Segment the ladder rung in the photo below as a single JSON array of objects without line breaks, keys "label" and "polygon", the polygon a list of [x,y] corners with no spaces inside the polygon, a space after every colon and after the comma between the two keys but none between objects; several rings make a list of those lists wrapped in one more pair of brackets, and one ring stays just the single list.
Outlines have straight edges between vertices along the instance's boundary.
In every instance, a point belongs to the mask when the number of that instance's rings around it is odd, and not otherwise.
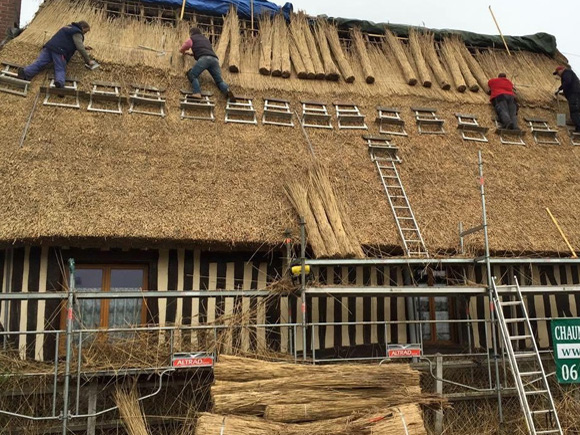
[{"label": "ladder rung", "polygon": [[527,320],[524,318],[508,318],[510,319],[505,319],[505,323],[513,323]]},{"label": "ladder rung", "polygon": [[401,228],[402,231],[417,231],[417,228]]},{"label": "ladder rung", "polygon": [[410,209],[410,207],[406,206],[393,206],[393,208],[398,209]]},{"label": "ladder rung", "polygon": [[397,216],[397,219],[402,220],[413,220],[413,218],[411,217],[401,216]]},{"label": "ladder rung", "polygon": [[503,306],[516,306],[521,304],[523,302],[519,301],[508,301],[504,302],[500,302],[500,305]]},{"label": "ladder rung", "polygon": [[404,241],[414,243],[420,243],[421,241],[422,240],[414,239],[407,239]]},{"label": "ladder rung", "polygon": [[534,432],[537,434],[544,434],[557,433],[561,433],[559,429],[549,429],[551,430],[546,430],[538,431]]},{"label": "ladder rung", "polygon": [[553,412],[553,410],[538,410],[534,411],[531,411],[532,414],[545,414]]},{"label": "ladder rung", "polygon": [[536,356],[536,354],[535,353],[527,352],[528,353],[524,352],[520,353],[514,353],[515,358],[523,358]]},{"label": "ladder rung", "polygon": [[542,372],[540,371],[533,371],[529,372],[520,372],[520,377],[529,376],[537,376],[542,374]]},{"label": "ladder rung", "polygon": [[509,336],[510,340],[518,340],[532,338],[532,336],[530,335],[516,335],[514,336]]},{"label": "ladder rung", "polygon": [[544,394],[548,392],[548,390],[536,390],[532,391],[526,391],[525,394],[528,395],[535,395]]}]

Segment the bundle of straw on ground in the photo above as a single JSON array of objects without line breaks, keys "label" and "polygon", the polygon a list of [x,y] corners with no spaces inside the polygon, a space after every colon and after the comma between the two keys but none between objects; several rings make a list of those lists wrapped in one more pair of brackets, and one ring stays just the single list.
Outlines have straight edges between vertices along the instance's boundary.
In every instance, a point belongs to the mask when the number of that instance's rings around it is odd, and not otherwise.
[{"label": "bundle of straw on ground", "polygon": [[120,416],[127,431],[128,435],[147,435],[149,434],[144,416],[139,403],[136,389],[134,388],[128,391],[117,389],[114,396],[114,399],[119,409]]},{"label": "bundle of straw on ground", "polygon": [[459,64],[457,58],[456,53],[451,44],[449,38],[441,44],[441,51],[448,68],[448,70],[451,76],[456,90],[462,93],[466,91],[467,87],[466,83]]},{"label": "bundle of straw on ground", "polygon": [[240,36],[239,19],[237,13],[231,8],[229,15],[231,16],[230,33],[230,42],[229,65],[229,71],[235,73],[240,73]]},{"label": "bundle of straw on ground", "polygon": [[314,33],[320,52],[323,64],[325,75],[325,79],[331,81],[337,81],[340,76],[337,68],[333,60],[326,36],[326,33],[323,20],[319,20],[314,26]]},{"label": "bundle of straw on ground", "polygon": [[230,42],[230,38],[233,16],[237,15],[234,9],[230,8],[229,14],[225,17],[222,29],[215,52],[220,62],[220,65],[223,66],[225,62],[226,55]]},{"label": "bundle of straw on ground", "polygon": [[446,40],[446,44],[450,47],[456,60],[462,74],[468,87],[471,92],[479,92],[479,87],[477,81],[469,67],[467,62],[461,52],[461,50],[465,47],[462,41],[457,37],[451,37]]},{"label": "bundle of straw on ground", "polygon": [[435,48],[434,34],[431,32],[427,32],[417,35],[421,49],[427,63],[431,69],[435,78],[441,89],[450,91],[451,87],[448,76],[441,64],[439,57]]},{"label": "bundle of straw on ground", "polygon": [[306,41],[305,32],[311,33],[309,27],[306,21],[306,16],[302,13],[300,13],[291,20],[290,27],[290,32],[291,38],[294,42],[303,63],[308,79],[314,79],[316,76],[314,65],[310,54],[309,47]]},{"label": "bundle of straw on ground", "polygon": [[343,78],[346,83],[353,83],[355,80],[354,74],[352,68],[345,55],[341,46],[338,35],[338,31],[336,27],[326,22],[320,21],[319,24],[324,31],[328,42],[328,44],[337,63]]},{"label": "bundle of straw on ground", "polygon": [[272,17],[264,15],[259,19],[260,35],[260,63],[259,70],[260,74],[267,75],[271,75],[272,57],[273,29]]},{"label": "bundle of straw on ground", "polygon": [[361,31],[357,26],[351,30],[351,36],[354,43],[365,78],[366,83],[371,84],[375,82],[375,76],[373,68],[367,51],[366,44]]},{"label": "bundle of straw on ground", "polygon": [[406,81],[408,85],[414,86],[417,82],[417,76],[411,65],[403,48],[400,41],[398,39],[388,28],[385,28],[385,42],[389,47],[391,52],[395,58],[402,71]]},{"label": "bundle of straw on ground", "polygon": [[431,77],[422,51],[418,33],[416,29],[411,29],[409,36],[409,44],[412,55],[419,74],[419,77],[423,86],[429,88],[432,84]]}]

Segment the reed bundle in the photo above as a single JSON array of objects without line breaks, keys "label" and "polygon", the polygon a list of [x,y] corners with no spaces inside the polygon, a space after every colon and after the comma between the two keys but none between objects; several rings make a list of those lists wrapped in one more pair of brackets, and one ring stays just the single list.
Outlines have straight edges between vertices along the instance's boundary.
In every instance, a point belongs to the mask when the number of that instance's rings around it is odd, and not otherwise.
[{"label": "reed bundle", "polygon": [[449,40],[445,40],[441,45],[441,50],[454,84],[457,91],[462,93],[466,91],[467,87],[465,80],[458,62],[456,53],[451,44]]},{"label": "reed bundle", "polygon": [[220,62],[220,66],[224,65],[226,55],[228,47],[230,42],[230,38],[233,15],[238,15],[232,7],[230,10],[224,21],[222,29],[215,52]]},{"label": "reed bundle", "polygon": [[320,197],[320,195],[315,186],[310,183],[308,185],[308,200],[316,220],[320,232],[330,257],[334,257],[343,254],[348,254],[348,250],[347,252],[342,251],[339,245],[336,237],[327,215],[327,211],[324,206]]},{"label": "reed bundle", "polygon": [[277,77],[289,78],[291,74],[289,38],[288,31],[285,20],[282,14],[279,14],[274,17],[273,24],[272,59],[272,76]]},{"label": "reed bundle", "polygon": [[417,77],[415,71],[413,70],[405,52],[400,42],[396,36],[387,28],[385,28],[385,40],[394,56],[402,71],[406,81],[409,85],[414,86],[417,82]]},{"label": "reed bundle", "polygon": [[308,240],[314,252],[317,257],[328,257],[328,252],[318,228],[317,223],[308,201],[307,189],[298,181],[291,181],[285,185],[285,191],[287,196],[297,213],[304,218],[307,230]]},{"label": "reed bundle", "polygon": [[211,414],[207,413],[202,413],[198,418],[195,430],[195,435],[266,435],[281,434],[285,425],[273,422],[269,422],[260,418],[245,416],[235,416]]},{"label": "reed bundle", "polygon": [[231,7],[229,16],[230,14],[232,16],[230,28],[230,43],[229,66],[229,71],[235,73],[240,72],[240,35],[239,20],[237,12]]},{"label": "reed bundle", "polygon": [[462,41],[457,37],[448,38],[449,47],[452,49],[455,58],[458,64],[462,74],[468,87],[470,91],[475,92],[479,92],[479,86],[476,79],[472,73],[461,51],[465,47]]},{"label": "reed bundle", "polygon": [[409,46],[418,71],[421,82],[424,87],[430,88],[432,85],[431,77],[422,51],[418,33],[416,29],[411,29],[409,36]]},{"label": "reed bundle", "polygon": [[148,435],[147,425],[140,406],[138,399],[136,388],[132,388],[129,392],[118,388],[115,392],[114,399],[119,409],[120,416],[127,431],[128,435]]},{"label": "reed bundle", "polygon": [[434,34],[431,32],[427,32],[420,35],[417,34],[421,48],[423,54],[427,63],[428,63],[439,86],[444,90],[450,90],[451,88],[449,81],[448,75],[442,66],[438,55],[435,48]]},{"label": "reed bundle", "polygon": [[313,65],[315,74],[315,79],[319,80],[323,80],[325,77],[325,70],[319,53],[313,32],[313,29],[311,28],[307,18],[305,17],[301,25],[303,26],[303,34],[305,38],[306,42]]},{"label": "reed bundle", "polygon": [[259,19],[260,35],[260,61],[259,72],[263,75],[271,75],[272,57],[273,29],[272,18],[268,15],[264,15]]},{"label": "reed bundle", "polygon": [[337,68],[333,60],[326,36],[325,28],[322,21],[319,21],[314,27],[314,34],[319,47],[322,60],[324,68],[325,75],[325,79],[331,81],[337,81],[340,76]]},{"label": "reed bundle", "polygon": [[308,79],[308,72],[304,63],[300,50],[297,46],[294,38],[290,37],[289,40],[289,47],[290,57],[298,78],[303,79]]},{"label": "reed bundle", "polygon": [[362,67],[365,78],[366,83],[371,84],[375,82],[375,76],[373,68],[367,51],[366,44],[361,31],[360,28],[353,28],[351,31],[351,36],[356,48],[357,53]]},{"label": "reed bundle", "polygon": [[364,254],[358,240],[354,234],[347,234],[346,226],[351,224],[344,225],[350,220],[348,216],[340,207],[333,188],[331,184],[328,172],[322,165],[315,165],[310,174],[311,185],[314,190],[320,193],[320,196],[333,231],[335,235],[341,251],[343,255],[353,256],[356,258],[363,258]]},{"label": "reed bundle", "polygon": [[342,76],[346,83],[353,83],[355,80],[354,74],[352,68],[347,59],[342,49],[338,35],[337,29],[336,27],[325,22],[320,22],[321,27],[324,29],[327,41],[334,57],[335,58]]},{"label": "reed bundle", "polygon": [[303,63],[308,79],[314,79],[316,75],[313,62],[311,58],[308,45],[305,36],[305,32],[310,32],[309,26],[307,25],[305,15],[301,12],[291,20],[290,29],[291,38],[294,42]]},{"label": "reed bundle", "polygon": [[466,44],[460,43],[457,48],[464,59],[467,63],[471,72],[477,81],[480,87],[484,92],[489,93],[488,78],[486,74],[481,66],[475,57],[474,58],[465,45]]}]

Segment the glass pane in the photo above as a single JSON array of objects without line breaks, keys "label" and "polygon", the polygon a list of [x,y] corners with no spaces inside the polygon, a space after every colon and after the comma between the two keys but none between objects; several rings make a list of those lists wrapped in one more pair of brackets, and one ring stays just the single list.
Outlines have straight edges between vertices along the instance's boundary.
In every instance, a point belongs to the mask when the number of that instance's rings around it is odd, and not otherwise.
[{"label": "glass pane", "polygon": [[[111,328],[120,327],[127,327],[141,324],[142,299],[112,299],[109,304],[109,322],[108,326]],[[142,290],[144,281],[144,271],[141,269],[111,269],[111,279],[110,292],[132,292]]]},{"label": "glass pane", "polygon": [[[419,320],[430,320],[430,312],[429,297],[419,297]],[[431,332],[431,323],[421,323],[422,332],[422,336],[424,341],[429,341],[432,339]]]},{"label": "glass pane", "polygon": [[[78,312],[75,318],[75,328],[80,328],[92,329],[100,327],[101,304],[101,300],[94,300],[78,299]],[[95,292],[102,291],[103,273],[103,269],[86,269],[78,268],[75,272],[75,287],[78,292]]]},{"label": "glass pane", "polygon": [[[436,320],[449,320],[448,298],[444,297],[435,297],[435,316]],[[450,324],[448,323],[436,323],[437,333],[437,340],[451,341],[451,337]]]}]

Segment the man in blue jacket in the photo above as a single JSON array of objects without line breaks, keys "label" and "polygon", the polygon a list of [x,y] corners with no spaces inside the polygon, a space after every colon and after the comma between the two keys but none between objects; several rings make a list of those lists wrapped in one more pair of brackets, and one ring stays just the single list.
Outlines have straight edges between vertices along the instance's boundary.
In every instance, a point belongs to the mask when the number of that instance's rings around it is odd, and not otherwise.
[{"label": "man in blue jacket", "polygon": [[84,35],[90,31],[90,25],[85,21],[78,21],[62,28],[45,44],[38,57],[32,64],[18,70],[18,78],[26,80],[30,80],[51,63],[54,65],[55,87],[60,88],[64,87],[66,75],[66,66],[74,54],[78,50],[87,65],[91,66],[95,65],[95,61],[91,60],[87,52],[91,48],[84,45]]},{"label": "man in blue jacket", "polygon": [[197,63],[188,71],[187,76],[192,85],[194,98],[201,98],[201,89],[198,77],[206,70],[209,72],[221,92],[226,96],[233,100],[235,98],[227,83],[222,79],[220,63],[218,58],[212,47],[211,43],[208,38],[203,35],[198,27],[190,28],[190,38],[184,43],[180,49],[181,54],[186,54],[190,49]]},{"label": "man in blue jacket", "polygon": [[570,117],[575,126],[575,132],[580,133],[580,81],[576,74],[573,71],[562,66],[558,66],[553,74],[561,77],[561,85],[556,92],[556,96],[562,91],[567,100],[569,105]]}]

